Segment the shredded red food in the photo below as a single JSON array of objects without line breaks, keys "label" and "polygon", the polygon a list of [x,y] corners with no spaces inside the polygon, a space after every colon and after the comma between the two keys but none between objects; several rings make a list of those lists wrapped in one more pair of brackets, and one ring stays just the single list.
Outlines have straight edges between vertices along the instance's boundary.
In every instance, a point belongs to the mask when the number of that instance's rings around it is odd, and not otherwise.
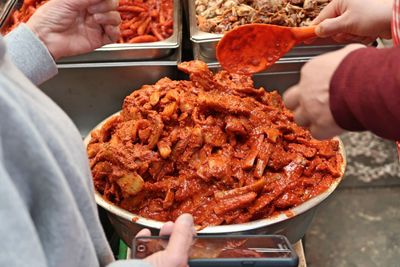
[{"label": "shredded red food", "polygon": [[120,26],[121,36],[119,43],[137,43],[161,41],[171,36],[173,32],[173,0],[120,0],[118,10],[121,14],[122,22]]},{"label": "shredded red food", "polygon": [[112,117],[99,129],[92,132],[91,140],[87,149],[95,187],[105,198],[125,209],[141,216],[161,221],[175,220],[181,213],[192,213],[197,224],[202,226],[241,223],[268,217],[279,212],[284,212],[325,191],[337,178],[341,177],[343,160],[336,140],[318,141],[312,138],[309,131],[295,124],[292,113],[285,108],[277,92],[267,93],[264,88],[255,89],[251,77],[222,71],[214,75],[202,61],[193,61],[180,64],[178,68],[190,75],[190,80],[174,81],[164,77],[154,85],[146,85],[126,97],[120,114]]},{"label": "shredded red food", "polygon": [[26,23],[36,10],[38,8],[50,0],[24,0],[22,6],[17,10],[12,13],[11,18],[7,23],[5,27],[2,30],[2,34],[6,34],[13,30],[15,28],[21,23]]},{"label": "shredded red food", "polygon": [[[120,26],[121,36],[118,42],[121,43],[139,43],[161,41],[171,36],[173,32],[173,0],[120,0],[118,10],[120,14],[122,21]],[[11,15],[11,19],[1,33],[5,34],[16,28],[21,23],[27,22],[37,9],[38,8],[50,0],[24,0],[23,5]]]}]

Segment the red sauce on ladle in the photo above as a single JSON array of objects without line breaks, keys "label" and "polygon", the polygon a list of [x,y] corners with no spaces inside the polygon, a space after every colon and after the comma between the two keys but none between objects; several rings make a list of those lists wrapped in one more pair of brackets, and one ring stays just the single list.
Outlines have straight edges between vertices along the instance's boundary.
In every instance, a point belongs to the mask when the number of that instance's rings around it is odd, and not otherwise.
[{"label": "red sauce on ladle", "polygon": [[290,51],[292,47],[301,42],[316,37],[315,30],[315,26],[309,27],[287,27],[265,24],[250,24],[241,26],[225,34],[217,46],[217,58],[223,68],[231,72],[243,74],[250,74],[259,72],[264,70],[271,66],[285,54]]}]

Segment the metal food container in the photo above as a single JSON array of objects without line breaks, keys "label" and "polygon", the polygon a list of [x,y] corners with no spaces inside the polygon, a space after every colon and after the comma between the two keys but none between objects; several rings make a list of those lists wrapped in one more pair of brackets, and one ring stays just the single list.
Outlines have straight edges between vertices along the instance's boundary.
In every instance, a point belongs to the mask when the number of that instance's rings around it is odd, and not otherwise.
[{"label": "metal food container", "polygon": [[[104,62],[121,61],[146,60],[163,58],[173,54],[176,49],[180,47],[182,36],[182,31],[181,0],[174,0],[174,23],[172,36],[162,41],[145,43],[129,44],[112,44],[101,47],[92,52],[77,56],[65,58],[58,61],[58,63]],[[8,10],[5,10],[4,18],[0,22],[0,28],[1,30],[7,25],[11,18],[12,13],[22,6],[23,0],[10,0]]]},{"label": "metal food container", "polygon": [[[195,7],[195,0],[183,0],[187,2],[187,7],[188,11],[186,14],[188,18],[190,26],[190,38],[192,42],[193,49],[197,51],[196,55],[205,58],[211,59],[211,60],[216,58],[216,46],[219,40],[222,38],[223,34],[218,34],[210,33],[199,30],[197,23]],[[284,57],[295,57],[314,56],[339,49],[343,47],[343,45],[335,43],[333,40],[327,39],[320,39],[309,45],[304,44],[294,47],[291,51],[287,53]],[[199,57],[195,57],[195,59],[199,59]]]},{"label": "metal food container", "polygon": [[171,56],[159,60],[130,62],[91,63],[79,64],[58,64],[59,74],[39,87],[68,114],[78,128],[82,137],[86,136],[89,131],[103,119],[121,109],[124,98],[135,90],[146,84],[153,84],[163,77],[169,77],[172,79],[178,79],[178,73],[177,66],[181,60],[181,50],[179,47]]},{"label": "metal food container", "polygon": [[13,6],[14,4],[14,0],[0,0],[0,26],[4,24],[2,23],[5,21],[8,14],[10,10]]}]

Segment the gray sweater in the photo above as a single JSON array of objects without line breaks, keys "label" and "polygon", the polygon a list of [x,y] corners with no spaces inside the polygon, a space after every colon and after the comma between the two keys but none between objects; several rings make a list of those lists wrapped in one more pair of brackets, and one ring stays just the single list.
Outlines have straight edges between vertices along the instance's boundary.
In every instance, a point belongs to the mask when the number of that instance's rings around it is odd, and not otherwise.
[{"label": "gray sweater", "polygon": [[[57,74],[56,65],[46,48],[26,26],[22,25],[3,39],[0,35],[0,215],[0,266],[82,266],[86,267],[97,266],[150,266],[142,261],[125,261],[113,262],[113,256],[101,227],[93,194],[93,187],[87,158],[80,134],[74,124],[58,106],[34,85],[42,82]],[[7,54],[5,42],[9,48]]]}]

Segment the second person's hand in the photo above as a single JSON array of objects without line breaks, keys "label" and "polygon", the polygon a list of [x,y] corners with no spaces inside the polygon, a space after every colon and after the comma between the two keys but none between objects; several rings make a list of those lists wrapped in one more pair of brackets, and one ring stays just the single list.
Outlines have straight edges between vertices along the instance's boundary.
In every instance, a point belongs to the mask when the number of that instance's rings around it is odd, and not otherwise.
[{"label": "second person's hand", "polygon": [[49,51],[55,59],[67,56],[71,56],[89,52],[106,44],[115,43],[118,39],[120,34],[119,27],[121,20],[119,13],[116,9],[118,5],[118,0],[51,0],[39,8],[29,20],[27,25],[42,41],[47,47]]},{"label": "second person's hand", "polygon": [[[161,228],[160,232],[160,236],[170,236],[168,244],[165,250],[156,253],[143,260],[149,263],[155,267],[184,267],[188,266],[188,262],[190,249],[192,245],[193,238],[196,234],[195,230],[192,216],[189,214],[184,214],[177,218],[176,223],[168,222]],[[137,236],[149,236],[151,232],[147,229],[143,229]]]},{"label": "second person's hand", "polygon": [[301,75],[299,83],[286,91],[283,97],[284,102],[287,108],[293,110],[295,122],[302,126],[309,128],[314,138],[321,139],[326,139],[331,138],[345,131],[338,126],[332,114],[330,107],[330,83],[335,71],[348,54],[355,50],[366,47],[360,44],[347,45],[343,49],[316,57],[305,64],[301,71]]},{"label": "second person's hand", "polygon": [[316,32],[318,36],[324,38],[331,37],[338,42],[355,42],[368,43],[379,37],[389,39],[391,38],[391,23],[393,0],[334,0],[326,6],[313,22],[314,25],[318,25]]}]

